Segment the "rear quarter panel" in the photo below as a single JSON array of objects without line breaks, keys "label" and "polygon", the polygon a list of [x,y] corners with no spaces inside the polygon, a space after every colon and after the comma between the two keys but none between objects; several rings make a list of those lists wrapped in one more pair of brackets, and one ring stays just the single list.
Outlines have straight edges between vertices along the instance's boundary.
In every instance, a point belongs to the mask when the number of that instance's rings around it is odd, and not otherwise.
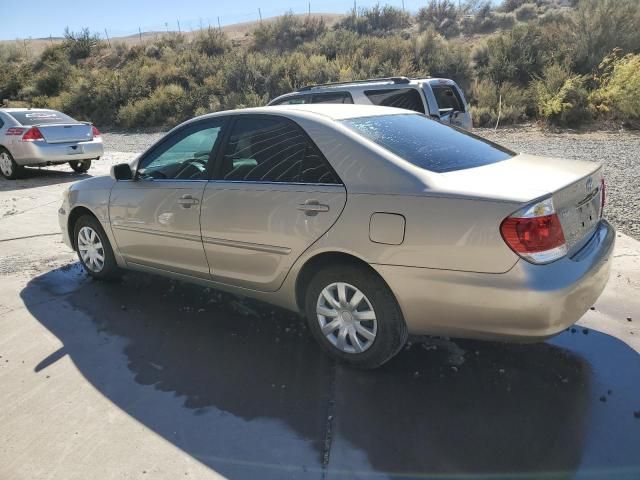
[{"label": "rear quarter panel", "polygon": [[[507,246],[501,237],[499,230],[500,222],[513,211],[514,205],[510,203],[428,196],[417,196],[350,194],[347,204],[338,222],[314,247],[321,249],[335,248],[340,251],[353,252],[369,263],[488,273],[504,273],[514,266],[518,258]],[[397,214],[405,217],[406,223],[403,242],[399,245],[386,245],[371,241],[369,229],[371,216],[380,212]]]}]

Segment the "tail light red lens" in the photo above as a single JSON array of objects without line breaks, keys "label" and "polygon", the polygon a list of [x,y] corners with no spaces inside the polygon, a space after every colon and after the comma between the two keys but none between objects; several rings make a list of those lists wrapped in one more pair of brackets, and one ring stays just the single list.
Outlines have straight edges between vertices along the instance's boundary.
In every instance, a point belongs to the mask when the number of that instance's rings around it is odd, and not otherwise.
[{"label": "tail light red lens", "polygon": [[92,124],[92,134],[94,138],[102,136],[99,130],[94,126]]},{"label": "tail light red lens", "polygon": [[23,135],[22,140],[23,141],[39,141],[44,140],[44,138],[40,130],[36,127],[32,127]]},{"label": "tail light red lens", "polygon": [[567,252],[566,242],[560,221],[554,209],[551,199],[547,199],[532,206],[519,211],[504,220],[500,227],[501,235],[509,247],[518,255],[533,263],[548,263],[564,256]]}]

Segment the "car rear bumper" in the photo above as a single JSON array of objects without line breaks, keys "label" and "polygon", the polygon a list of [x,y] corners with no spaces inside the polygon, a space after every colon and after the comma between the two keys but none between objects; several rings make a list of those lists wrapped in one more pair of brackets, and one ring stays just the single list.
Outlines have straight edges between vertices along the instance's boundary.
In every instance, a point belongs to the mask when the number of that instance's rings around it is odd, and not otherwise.
[{"label": "car rear bumper", "polygon": [[410,333],[518,341],[536,341],[553,336],[574,323],[592,306],[604,289],[610,273],[610,259],[615,243],[615,229],[606,221],[602,219],[591,238],[580,251],[572,256],[546,265],[535,265],[520,259],[508,273],[490,274],[379,265],[372,265],[387,282],[398,300]]},{"label": "car rear bumper", "polygon": [[17,164],[24,166],[40,166],[50,164],[81,160],[96,159],[104,154],[102,139],[97,139],[87,142],[80,142],[53,144],[42,142],[17,142],[11,145],[11,152]]}]

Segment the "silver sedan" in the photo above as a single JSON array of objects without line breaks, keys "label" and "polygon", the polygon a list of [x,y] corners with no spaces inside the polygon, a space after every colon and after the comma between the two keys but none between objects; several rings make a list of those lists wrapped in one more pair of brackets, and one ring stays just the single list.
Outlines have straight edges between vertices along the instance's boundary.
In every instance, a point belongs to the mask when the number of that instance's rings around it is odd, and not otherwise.
[{"label": "silver sedan", "polygon": [[519,154],[469,133],[404,110],[377,106],[308,104],[221,112],[196,118],[173,129],[132,163],[113,166],[111,177],[97,177],[74,184],[66,192],[58,215],[65,243],[76,250],[87,272],[95,278],[114,277],[124,268],[162,274],[260,299],[303,314],[322,348],[337,359],[359,367],[378,367],[401,349],[409,333],[536,342],[556,334],[578,320],[600,295],[608,278],[615,233],[603,216],[604,184],[600,164]]},{"label": "silver sedan", "polygon": [[60,112],[44,109],[10,108],[1,108],[0,113],[0,174],[7,179],[15,179],[21,174],[25,166],[41,166],[56,165],[68,163],[77,173],[84,173],[89,169],[92,160],[99,159],[103,154],[103,146],[100,133],[96,127],[84,122],[79,122]]}]

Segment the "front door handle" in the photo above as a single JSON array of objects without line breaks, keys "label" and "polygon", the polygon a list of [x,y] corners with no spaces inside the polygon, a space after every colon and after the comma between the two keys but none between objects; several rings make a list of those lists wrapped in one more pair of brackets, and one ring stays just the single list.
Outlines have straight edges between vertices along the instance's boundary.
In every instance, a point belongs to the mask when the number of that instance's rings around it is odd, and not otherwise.
[{"label": "front door handle", "polygon": [[320,204],[317,200],[308,200],[303,204],[298,204],[298,210],[304,211],[306,215],[311,216],[316,216],[320,212],[325,212],[329,211],[329,206],[324,204]]},{"label": "front door handle", "polygon": [[184,208],[189,208],[193,205],[197,205],[200,201],[191,195],[186,194],[188,195],[183,195],[178,201],[179,204]]}]

